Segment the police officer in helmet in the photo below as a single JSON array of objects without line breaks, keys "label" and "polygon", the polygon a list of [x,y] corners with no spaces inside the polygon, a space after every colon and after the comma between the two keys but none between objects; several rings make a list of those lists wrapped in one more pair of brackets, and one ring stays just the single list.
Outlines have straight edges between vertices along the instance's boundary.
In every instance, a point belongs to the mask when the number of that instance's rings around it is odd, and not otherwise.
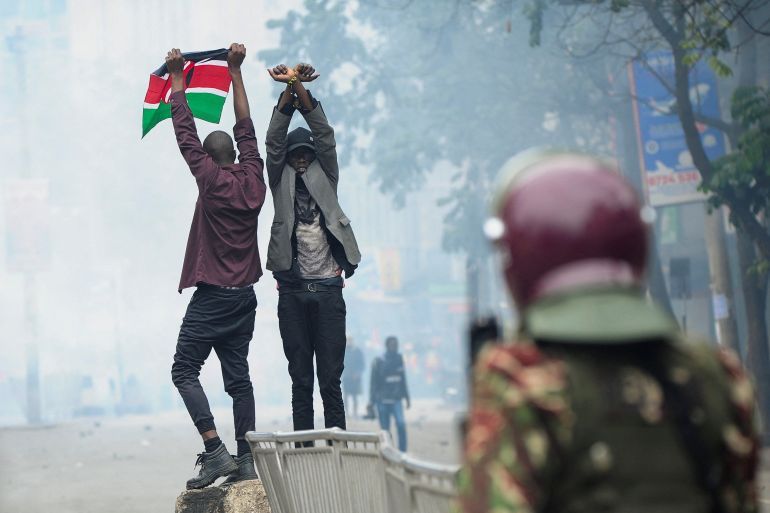
[{"label": "police officer in helmet", "polygon": [[571,153],[532,151],[511,159],[503,168],[493,209],[497,220],[486,225],[503,253],[504,275],[519,312],[520,324],[515,339],[484,347],[475,366],[464,462],[460,477],[460,509],[465,512],[634,512],[679,513],[749,512],[757,510],[755,478],[759,443],[753,420],[754,402],[751,386],[735,354],[684,337],[670,317],[645,299],[642,287],[648,250],[648,214],[631,188],[612,165],[595,157]]}]

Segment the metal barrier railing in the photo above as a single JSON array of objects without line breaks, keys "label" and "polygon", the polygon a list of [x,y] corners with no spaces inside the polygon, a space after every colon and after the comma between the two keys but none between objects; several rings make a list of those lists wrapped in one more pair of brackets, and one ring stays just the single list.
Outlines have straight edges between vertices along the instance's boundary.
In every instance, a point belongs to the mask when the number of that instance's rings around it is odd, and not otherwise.
[{"label": "metal barrier railing", "polygon": [[403,462],[405,455],[388,444],[381,449],[381,454],[385,468],[385,482],[387,498],[387,508],[388,513],[400,513],[412,511],[412,507],[411,490],[410,485]]},{"label": "metal barrier railing", "polygon": [[456,494],[456,481],[457,467],[451,467],[424,462],[405,455],[403,463],[406,475],[410,485],[411,493],[412,511],[422,513],[445,513],[449,511]]},{"label": "metal barrier railing", "polygon": [[347,492],[349,505],[351,513],[363,512],[382,513],[387,513],[383,463],[380,456],[380,449],[387,440],[383,435],[376,433],[354,432],[341,431],[335,434],[335,442],[338,446],[340,465],[340,472],[339,476],[341,485]]},{"label": "metal barrier railing", "polygon": [[294,508],[289,503],[289,496],[286,489],[277,450],[275,433],[258,432],[248,432],[246,437],[250,445],[256,468],[265,490],[272,513],[294,513]]},{"label": "metal barrier railing", "polygon": [[399,452],[391,444],[388,433],[354,432],[332,428],[323,430],[265,433],[248,432],[246,438],[251,447],[257,470],[264,486],[273,513],[362,513],[447,513],[455,494],[455,477],[459,467],[433,464],[416,459]]}]

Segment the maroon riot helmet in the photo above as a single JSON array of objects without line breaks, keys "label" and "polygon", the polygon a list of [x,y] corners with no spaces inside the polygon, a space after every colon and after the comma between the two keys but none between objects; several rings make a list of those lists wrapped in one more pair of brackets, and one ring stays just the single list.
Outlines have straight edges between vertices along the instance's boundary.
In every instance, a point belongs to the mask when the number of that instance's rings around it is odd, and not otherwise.
[{"label": "maroon riot helmet", "polygon": [[501,169],[501,181],[493,206],[495,216],[485,228],[489,236],[495,238],[503,251],[504,273],[514,299],[521,310],[542,299],[578,290],[614,287],[640,287],[645,270],[648,248],[646,219],[653,211],[643,208],[636,193],[612,164],[598,158],[577,153],[531,150],[512,158]]}]

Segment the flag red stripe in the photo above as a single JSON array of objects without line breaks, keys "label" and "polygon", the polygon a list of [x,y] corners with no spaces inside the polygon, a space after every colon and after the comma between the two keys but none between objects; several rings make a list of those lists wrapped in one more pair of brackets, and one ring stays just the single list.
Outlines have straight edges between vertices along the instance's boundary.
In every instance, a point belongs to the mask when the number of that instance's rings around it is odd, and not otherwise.
[{"label": "flag red stripe", "polygon": [[[227,67],[221,66],[195,66],[191,80],[187,87],[218,89],[226,93],[229,91],[231,81]],[[155,104],[163,101],[171,84],[170,78],[165,79],[151,73],[149,84],[144,102],[151,104]],[[184,74],[186,78],[190,68],[187,68]]]},{"label": "flag red stripe", "polygon": [[159,103],[165,95],[165,91],[170,85],[170,79],[168,80],[164,79],[153,74],[151,74],[149,83],[144,102],[152,104]]},{"label": "flag red stripe", "polygon": [[231,81],[227,67],[220,66],[207,66],[195,66],[192,78],[187,87],[195,87],[219,89],[226,93],[229,91]]}]

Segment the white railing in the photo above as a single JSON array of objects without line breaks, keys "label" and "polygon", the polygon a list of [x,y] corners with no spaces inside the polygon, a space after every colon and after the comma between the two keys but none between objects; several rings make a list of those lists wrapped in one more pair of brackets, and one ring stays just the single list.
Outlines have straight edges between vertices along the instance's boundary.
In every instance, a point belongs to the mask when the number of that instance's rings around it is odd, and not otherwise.
[{"label": "white railing", "polygon": [[332,429],[266,433],[248,432],[246,437],[251,447],[257,470],[262,481],[273,513],[447,513],[455,494],[455,478],[458,468],[454,466],[439,465],[421,461],[401,453],[394,448],[387,433],[355,432]]}]

